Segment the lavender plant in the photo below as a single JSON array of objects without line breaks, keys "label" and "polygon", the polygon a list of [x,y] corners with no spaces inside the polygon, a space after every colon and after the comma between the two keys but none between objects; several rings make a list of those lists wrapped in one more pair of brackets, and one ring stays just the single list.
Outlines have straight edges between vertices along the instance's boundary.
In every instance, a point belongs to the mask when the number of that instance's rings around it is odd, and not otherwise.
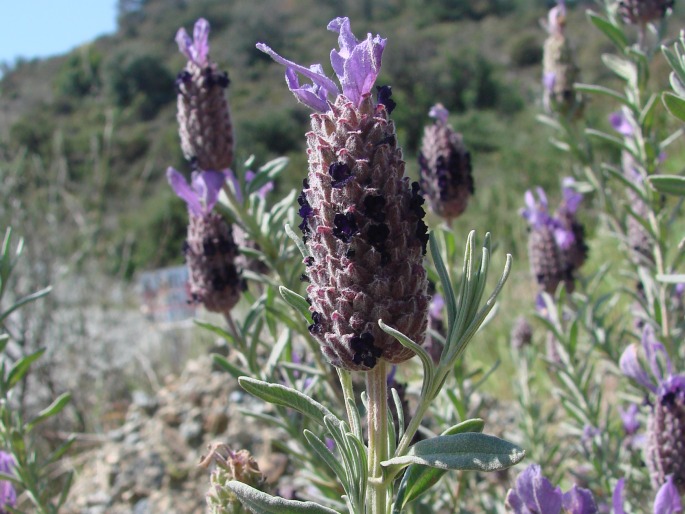
[{"label": "lavender plant", "polygon": [[[284,233],[294,236],[289,223],[279,231],[274,224],[289,220],[288,197],[267,216],[256,192],[269,171],[251,180],[226,181],[226,172],[198,168],[191,188],[173,171],[169,175],[175,190],[188,202],[192,216],[208,217],[213,207],[230,221],[239,225],[261,250],[248,251],[268,265],[270,273],[252,275],[265,286],[262,298],[251,307],[244,326],[233,326],[229,334],[215,326],[205,325],[237,342],[238,367],[227,359],[217,360],[239,379],[242,388],[276,406],[276,416],[266,418],[288,433],[292,455],[299,450],[303,462],[325,464],[319,479],[311,484],[319,490],[317,502],[279,498],[241,481],[237,475],[224,486],[233,495],[214,491],[213,502],[216,512],[235,511],[235,496],[244,507],[254,512],[337,512],[331,509],[377,513],[398,512],[431,488],[448,469],[498,471],[523,459],[523,451],[506,441],[480,433],[484,424],[480,419],[465,420],[443,431],[442,435],[413,442],[423,420],[465,348],[492,309],[509,272],[512,259],[508,256],[504,272],[490,297],[481,306],[490,260],[490,235],[486,235],[481,257],[477,259],[475,234],[468,237],[460,286],[455,295],[451,273],[444,266],[438,241],[428,236],[419,184],[404,177],[404,164],[390,116],[395,105],[389,86],[377,87],[375,100],[372,94],[387,40],[377,36],[358,42],[347,18],[335,18],[328,27],[339,35],[340,50],[332,50],[331,62],[343,90],[325,75],[320,64],[304,67],[283,58],[261,42],[258,47],[286,67],[286,82],[299,101],[313,109],[312,130],[307,135],[310,170],[298,200],[303,239],[295,238],[305,269],[306,297],[297,293],[292,270],[298,267],[289,257],[289,250],[279,253],[275,244]],[[428,301],[424,257],[429,246],[446,304],[448,322],[440,359],[435,363],[422,346],[426,333]],[[417,410],[411,417],[404,409],[396,388],[388,392],[388,366],[407,361],[418,354],[423,367],[423,382]],[[317,370],[295,366],[292,352],[300,338],[317,343],[328,364],[312,355]],[[203,22],[196,31],[195,42],[180,34],[181,49],[193,60],[207,59],[206,26]],[[272,272],[281,282],[280,295],[308,321],[299,327],[280,312],[274,301]],[[276,341],[273,350],[260,347],[261,310],[268,309],[287,327],[279,329],[265,317],[267,330]],[[304,392],[274,380],[287,375],[286,384],[303,371],[327,387],[305,387]],[[362,373],[367,387],[361,397],[366,413],[366,432],[354,389],[355,375]],[[333,474],[342,490],[337,493],[320,478]],[[306,393],[324,393],[331,409]],[[190,105],[204,106],[186,98],[179,100],[179,111]],[[267,350],[266,370],[259,365],[262,351]],[[187,125],[192,115],[179,115],[179,121]],[[313,82],[300,86],[298,74]],[[179,92],[186,96],[196,94],[189,87]],[[335,367],[340,385],[331,384]],[[197,167],[195,152],[185,151]],[[241,187],[251,187],[250,195],[242,195]],[[279,362],[290,348],[290,361]],[[219,186],[226,197],[217,202]],[[181,129],[182,142],[191,129]],[[207,266],[207,255],[196,264]],[[334,412],[342,407],[347,419]],[[286,408],[300,413],[295,419]],[[299,418],[300,434],[294,429]]]},{"label": "lavender plant", "polygon": [[49,405],[36,414],[31,415],[19,408],[16,400],[17,386],[29,376],[32,366],[45,352],[45,348],[13,360],[9,351],[14,344],[5,328],[6,320],[16,311],[47,295],[50,291],[50,286],[23,297],[7,305],[3,300],[7,301],[8,285],[22,252],[23,246],[21,240],[15,247],[12,242],[12,231],[8,227],[0,251],[0,338],[0,448],[0,512],[19,512],[30,505],[31,511],[41,514],[54,514],[58,512],[66,500],[70,489],[73,473],[67,471],[57,482],[52,474],[59,471],[60,459],[69,449],[74,441],[72,436],[44,457],[40,448],[41,442],[35,431],[38,426],[61,412],[70,401],[70,393],[63,393]]}]

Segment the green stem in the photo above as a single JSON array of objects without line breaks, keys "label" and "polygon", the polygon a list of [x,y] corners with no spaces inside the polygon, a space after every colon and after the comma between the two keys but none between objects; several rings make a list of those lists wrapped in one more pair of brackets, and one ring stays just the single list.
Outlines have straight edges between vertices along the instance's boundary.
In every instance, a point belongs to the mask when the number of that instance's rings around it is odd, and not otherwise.
[{"label": "green stem", "polygon": [[387,514],[387,489],[383,479],[383,473],[381,462],[388,458],[388,423],[387,402],[387,377],[385,360],[380,359],[375,368],[366,373],[366,381],[368,401],[368,466],[367,511],[371,514]]}]

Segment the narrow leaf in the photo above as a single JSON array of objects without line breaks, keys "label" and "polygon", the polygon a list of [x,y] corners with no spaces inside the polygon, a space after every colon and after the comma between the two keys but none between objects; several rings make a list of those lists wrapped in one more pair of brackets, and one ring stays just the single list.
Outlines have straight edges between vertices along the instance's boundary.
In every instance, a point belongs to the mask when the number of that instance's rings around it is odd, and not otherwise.
[{"label": "narrow leaf", "polygon": [[219,354],[213,353],[211,356],[213,363],[220,368],[224,370],[237,379],[248,374],[249,373],[228,361],[225,357]]},{"label": "narrow leaf", "polygon": [[331,509],[310,501],[304,501],[288,500],[278,497],[274,497],[245,484],[234,480],[229,482],[227,486],[238,498],[243,505],[256,514],[340,514]]},{"label": "narrow leaf", "polygon": [[621,29],[595,13],[588,10],[587,13],[590,22],[615,44],[620,51],[623,52],[628,43],[625,35]]},{"label": "narrow leaf", "polygon": [[283,286],[279,286],[279,291],[282,297],[287,303],[301,314],[310,325],[313,322],[311,314],[309,310],[309,305],[305,298],[293,291]]},{"label": "narrow leaf", "polygon": [[31,354],[16,361],[10,370],[8,376],[8,381],[7,388],[10,389],[16,385],[27,373],[32,363],[42,356],[46,349],[42,349]]},{"label": "narrow leaf", "polygon": [[670,113],[681,121],[685,121],[685,100],[674,94],[669,92],[664,92],[662,96],[662,101],[665,106]]},{"label": "narrow leaf", "polygon": [[273,384],[247,377],[240,377],[238,381],[241,387],[248,392],[272,404],[291,408],[301,413],[325,428],[324,417],[329,416],[333,419],[340,421],[327,408],[299,391],[277,384]]},{"label": "narrow leaf", "polygon": [[47,407],[38,413],[39,414],[26,425],[26,432],[30,432],[35,426],[58,413],[64,409],[71,399],[71,394],[67,393],[63,393],[58,397]]},{"label": "narrow leaf", "polygon": [[647,178],[650,185],[659,192],[662,193],[681,196],[685,196],[685,177],[673,175],[653,175]]}]

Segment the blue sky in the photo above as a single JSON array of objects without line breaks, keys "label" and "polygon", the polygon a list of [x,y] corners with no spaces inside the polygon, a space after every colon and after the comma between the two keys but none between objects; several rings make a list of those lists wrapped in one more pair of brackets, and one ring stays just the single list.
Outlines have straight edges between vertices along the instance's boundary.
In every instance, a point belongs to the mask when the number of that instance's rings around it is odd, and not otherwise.
[{"label": "blue sky", "polygon": [[0,31],[0,62],[13,62],[18,57],[26,58],[45,57],[64,53],[81,44],[92,40],[103,34],[114,32],[116,25],[116,10],[117,0],[0,0],[0,18],[3,22]]}]

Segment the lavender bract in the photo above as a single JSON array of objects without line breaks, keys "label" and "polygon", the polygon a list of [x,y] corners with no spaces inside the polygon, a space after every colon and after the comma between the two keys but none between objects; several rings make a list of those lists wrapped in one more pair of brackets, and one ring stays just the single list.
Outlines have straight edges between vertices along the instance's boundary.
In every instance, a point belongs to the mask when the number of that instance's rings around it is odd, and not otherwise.
[{"label": "lavender bract", "polygon": [[[302,230],[310,255],[305,261],[310,284],[307,289],[314,323],[309,328],[332,365],[351,370],[371,370],[380,358],[398,364],[414,354],[378,327],[379,319],[416,341],[423,342],[427,323],[426,274],[422,264],[428,238],[418,183],[411,185],[405,176],[401,151],[397,146],[394,124],[388,117],[394,105],[389,87],[377,87],[377,100],[372,99],[371,92],[379,72],[385,39],[370,34],[361,42],[354,38],[347,18],[335,18],[327,27],[339,33],[340,50],[331,51],[331,62],[342,87],[342,94],[317,63],[308,68],[285,59],[260,42],[257,47],[285,66],[287,84],[298,100],[316,111],[311,117],[312,130],[307,134],[309,173],[299,199]],[[311,79],[312,84],[301,86],[297,74]],[[337,95],[331,102],[328,95]]]},{"label": "lavender bract", "polygon": [[176,85],[178,93],[177,106],[177,117],[183,155],[199,170],[224,170],[230,168],[233,158],[233,138],[231,118],[224,91],[230,83],[226,72],[219,72],[216,64],[210,61],[208,40],[209,24],[205,19],[199,19],[195,25],[192,40],[183,27],[177,32],[176,39],[180,50],[188,59],[185,69],[177,76]]}]

